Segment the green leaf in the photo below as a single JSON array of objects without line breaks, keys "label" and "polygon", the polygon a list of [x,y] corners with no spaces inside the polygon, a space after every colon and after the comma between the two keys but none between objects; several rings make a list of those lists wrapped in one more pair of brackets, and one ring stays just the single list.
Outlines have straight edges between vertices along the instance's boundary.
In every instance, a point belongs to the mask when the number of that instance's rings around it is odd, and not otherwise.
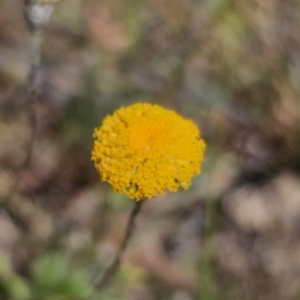
[{"label": "green leaf", "polygon": [[53,255],[49,255],[43,259],[37,262],[34,273],[34,278],[36,283],[41,286],[46,287],[53,287],[59,285],[63,279],[67,276],[68,270],[68,261],[64,256],[57,254]]},{"label": "green leaf", "polygon": [[14,276],[9,282],[9,287],[10,293],[12,297],[18,300],[22,300],[29,299],[31,294],[29,288],[21,278]]}]

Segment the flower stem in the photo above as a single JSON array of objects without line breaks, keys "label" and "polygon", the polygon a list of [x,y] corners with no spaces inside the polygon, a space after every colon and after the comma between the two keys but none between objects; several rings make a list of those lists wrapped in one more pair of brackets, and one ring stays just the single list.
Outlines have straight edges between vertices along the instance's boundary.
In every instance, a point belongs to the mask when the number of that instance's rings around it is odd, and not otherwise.
[{"label": "flower stem", "polygon": [[133,232],[135,220],[138,215],[145,200],[143,199],[144,200],[136,201],[135,203],[130,214],[126,228],[125,235],[122,243],[115,257],[110,265],[104,272],[100,279],[95,284],[95,286],[98,290],[102,288],[113,276],[118,269],[122,255],[126,249],[129,242],[131,236]]}]

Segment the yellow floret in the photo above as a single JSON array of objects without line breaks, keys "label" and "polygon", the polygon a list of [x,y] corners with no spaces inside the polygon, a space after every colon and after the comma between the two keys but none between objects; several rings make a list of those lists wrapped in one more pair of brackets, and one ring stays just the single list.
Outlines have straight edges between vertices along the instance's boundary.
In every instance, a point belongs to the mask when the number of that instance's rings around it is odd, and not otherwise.
[{"label": "yellow floret", "polygon": [[130,198],[138,200],[154,197],[158,194],[164,194],[166,190],[174,192],[181,188],[186,189],[190,186],[192,177],[200,173],[205,147],[205,143],[200,137],[199,131],[193,122],[182,117],[171,110],[165,109],[159,106],[143,103],[138,103],[128,107],[119,109],[111,116],[106,117],[100,127],[95,129],[94,134],[95,141],[92,153],[92,159],[102,181],[106,181],[111,184],[115,192],[126,194]]}]

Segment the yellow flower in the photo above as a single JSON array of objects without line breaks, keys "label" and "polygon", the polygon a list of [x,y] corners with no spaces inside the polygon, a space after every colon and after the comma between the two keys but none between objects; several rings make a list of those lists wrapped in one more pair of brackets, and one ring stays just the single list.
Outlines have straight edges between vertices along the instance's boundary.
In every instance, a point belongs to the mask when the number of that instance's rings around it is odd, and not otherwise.
[{"label": "yellow flower", "polygon": [[158,194],[164,194],[166,190],[174,192],[181,188],[186,189],[190,186],[192,176],[199,174],[201,170],[201,165],[205,148],[205,143],[200,137],[199,131],[193,122],[183,118],[172,110],[168,110],[156,105],[144,103],[138,103],[128,107],[119,109],[112,115],[105,118],[102,125],[93,132],[95,140],[91,158],[94,163],[102,181],[106,181],[111,184],[115,192],[125,194],[130,198],[138,200],[154,197]]}]

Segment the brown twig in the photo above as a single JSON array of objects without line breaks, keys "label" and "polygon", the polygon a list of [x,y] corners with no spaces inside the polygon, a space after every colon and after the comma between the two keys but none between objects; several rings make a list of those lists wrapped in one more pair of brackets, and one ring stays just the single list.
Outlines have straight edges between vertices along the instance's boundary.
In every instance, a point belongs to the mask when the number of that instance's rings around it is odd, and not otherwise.
[{"label": "brown twig", "polygon": [[[28,227],[28,223],[32,220],[25,220],[23,214],[19,212],[22,211],[22,202],[20,202],[18,206],[11,204],[11,200],[15,197],[23,171],[29,166],[31,161],[35,142],[37,134],[37,121],[35,107],[38,97],[38,86],[37,73],[41,58],[41,45],[43,29],[45,22],[42,18],[36,18],[36,13],[32,14],[34,8],[32,3],[26,2],[24,7],[26,19],[30,30],[30,68],[27,81],[27,88],[29,92],[28,105],[27,107],[28,111],[28,117],[31,129],[24,160],[18,169],[16,177],[11,187],[6,195],[0,195],[0,207],[4,209],[17,224],[25,231]],[[41,21],[40,25],[36,21],[36,19]],[[35,17],[33,23],[32,17]]]}]

